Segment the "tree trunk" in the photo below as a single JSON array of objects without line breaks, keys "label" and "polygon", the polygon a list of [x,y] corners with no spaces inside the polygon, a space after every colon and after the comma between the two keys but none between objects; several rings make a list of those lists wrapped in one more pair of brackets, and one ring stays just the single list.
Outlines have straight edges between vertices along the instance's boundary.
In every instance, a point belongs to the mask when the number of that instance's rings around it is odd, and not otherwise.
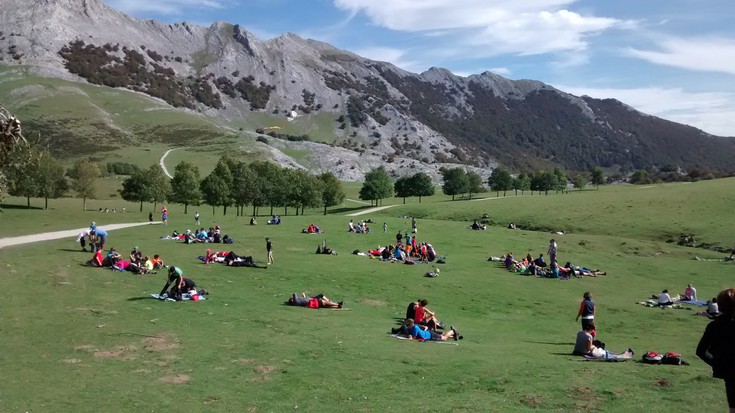
[{"label": "tree trunk", "polygon": [[[284,216],[288,216],[288,207],[286,206],[284,206]],[[298,213],[297,214],[298,216]]]},{"label": "tree trunk", "polygon": [[256,215],[256,207],[257,206],[253,205],[253,211],[252,216],[255,217]]},{"label": "tree trunk", "polygon": [[406,197],[403,197],[403,204],[406,204]]},{"label": "tree trunk", "polygon": [[143,213],[142,212],[143,208],[143,202],[141,199],[140,204],[139,212]]},{"label": "tree trunk", "polygon": [[452,197],[452,201],[456,200],[455,199],[455,195],[453,193]]},{"label": "tree trunk", "polygon": [[213,217],[215,214],[215,207],[216,206],[212,205],[213,211]]},{"label": "tree trunk", "polygon": [[188,214],[188,205],[187,203],[183,204],[185,205],[185,214]]},{"label": "tree trunk", "polygon": [[45,205],[44,209],[47,210],[48,208],[48,197],[45,197]]},{"label": "tree trunk", "polygon": [[30,196],[27,196],[27,209],[30,209]]},{"label": "tree trunk", "polygon": [[83,210],[86,211],[86,198],[83,198]]},{"label": "tree trunk", "polygon": [[227,209],[227,205],[223,205],[223,216],[226,216]]},{"label": "tree trunk", "polygon": [[270,207],[270,214],[271,216],[275,215],[273,213],[273,210],[274,208],[272,204]]},{"label": "tree trunk", "polygon": [[419,196],[419,203],[421,203],[421,198],[423,197]]},{"label": "tree trunk", "polygon": [[326,216],[327,214],[327,207],[325,204],[324,209],[324,214],[322,215]]},{"label": "tree trunk", "polygon": [[506,192],[504,189],[504,197],[506,197]]}]

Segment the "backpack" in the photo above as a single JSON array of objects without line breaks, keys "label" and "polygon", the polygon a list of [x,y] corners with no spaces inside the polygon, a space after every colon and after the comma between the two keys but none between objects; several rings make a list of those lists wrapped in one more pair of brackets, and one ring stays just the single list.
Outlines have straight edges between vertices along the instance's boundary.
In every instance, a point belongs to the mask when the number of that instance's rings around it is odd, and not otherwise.
[{"label": "backpack", "polygon": [[654,352],[646,352],[648,353],[644,353],[642,357],[641,362],[648,364],[661,364],[663,357],[664,356]]}]

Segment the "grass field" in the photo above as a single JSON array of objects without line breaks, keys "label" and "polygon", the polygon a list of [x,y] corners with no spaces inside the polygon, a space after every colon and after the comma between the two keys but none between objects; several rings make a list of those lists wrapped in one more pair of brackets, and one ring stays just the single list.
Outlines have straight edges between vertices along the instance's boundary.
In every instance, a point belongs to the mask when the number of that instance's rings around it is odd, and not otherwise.
[{"label": "grass field", "polygon": [[[697,261],[692,257],[722,258],[721,252],[683,247],[666,241],[685,232],[714,245],[733,247],[735,238],[730,229],[733,178],[689,184],[658,185],[648,188],[621,185],[573,193],[496,198],[494,193],[480,194],[488,199],[453,201],[442,195],[416,200],[385,199],[390,208],[358,217],[345,216],[370,207],[348,200],[325,217],[317,210],[307,210],[304,216],[286,216],[281,226],[247,225],[247,219],[202,206],[183,214],[183,207],[170,205],[170,226],[153,225],[111,232],[108,243],[127,255],[134,245],[147,254],[157,253],[210,291],[209,301],[172,303],[146,298],[163,287],[165,274],[142,277],[81,266],[90,254],[80,252],[73,238],[0,249],[0,279],[6,292],[0,329],[0,367],[7,378],[0,390],[0,410],[5,411],[290,411],[618,411],[726,410],[723,385],[693,353],[707,320],[690,310],[648,308],[635,304],[665,288],[678,293],[692,282],[703,300],[732,285],[733,262]],[[0,237],[85,227],[93,220],[99,225],[147,220],[150,203],[139,214],[137,206],[114,199],[87,202],[90,208],[124,206],[131,212],[110,214],[81,210],[81,200],[52,200],[48,211],[21,208],[26,200],[10,198],[0,217]],[[614,363],[582,362],[570,355],[579,324],[574,320],[583,291],[591,291],[598,306],[598,336],[615,352],[631,346],[639,355],[647,351],[682,353],[691,366],[652,366],[636,362]],[[235,241],[232,250],[265,262],[265,236],[274,240],[275,264],[266,270],[205,265],[196,259],[206,248],[158,239],[161,235],[194,227],[193,212],[198,209],[205,227],[218,223]],[[605,269],[609,276],[561,281],[514,275],[485,260],[512,250],[517,255],[545,252],[550,236],[559,241],[559,260]],[[395,232],[410,227],[406,214],[418,216],[419,240],[431,242],[447,260],[436,279],[421,276],[433,266],[393,264],[350,254],[394,241]],[[386,335],[410,301],[424,297],[442,321],[456,326],[466,338],[456,346],[394,340]],[[345,302],[350,311],[309,310],[281,305],[290,293],[320,293]],[[374,232],[363,235],[346,233],[347,220],[372,218]],[[487,213],[495,224],[486,231],[467,230],[470,220]],[[505,230],[508,221],[531,228],[567,230],[568,235],[554,236],[545,231]],[[335,256],[315,255],[314,250],[324,240],[339,253]],[[313,222],[327,233],[309,236],[299,232]],[[357,199],[358,184],[347,184],[348,199]]]}]

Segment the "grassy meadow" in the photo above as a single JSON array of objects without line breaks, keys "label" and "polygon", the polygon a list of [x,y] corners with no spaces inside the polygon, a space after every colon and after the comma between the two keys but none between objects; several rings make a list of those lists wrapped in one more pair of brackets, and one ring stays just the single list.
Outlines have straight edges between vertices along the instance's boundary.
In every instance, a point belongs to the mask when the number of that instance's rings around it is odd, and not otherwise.
[{"label": "grassy meadow", "polygon": [[[713,261],[724,254],[704,249],[682,247],[673,242],[681,234],[695,235],[696,240],[723,247],[735,246],[730,224],[733,178],[687,184],[669,184],[646,187],[620,185],[563,194],[496,197],[495,193],[479,194],[483,199],[453,201],[442,195],[406,201],[396,198],[382,201],[391,208],[354,217],[346,216],[370,207],[348,199],[324,217],[318,209],[301,216],[285,215],[281,226],[247,224],[247,219],[207,207],[169,206],[170,226],[150,225],[111,232],[107,243],[126,255],[137,245],[146,254],[158,254],[212,293],[204,302],[160,302],[147,297],[164,286],[166,274],[140,276],[82,266],[91,254],[81,252],[72,238],[0,249],[0,281],[6,293],[0,330],[0,367],[6,380],[0,390],[0,411],[252,411],[557,411],[662,412],[698,409],[725,411],[724,383],[711,378],[710,370],[693,352],[708,319],[693,315],[697,310],[648,308],[635,304],[666,288],[677,294],[692,282],[703,300],[732,285],[733,262]],[[81,210],[81,199],[50,200],[50,210],[42,210],[43,200],[32,200],[33,209],[25,209],[25,199],[8,198],[0,216],[0,238],[87,226],[148,220],[149,203],[140,214],[137,206],[117,199],[88,200],[89,211]],[[614,352],[633,347],[637,359],[645,351],[680,352],[690,366],[651,366],[632,361],[621,363],[585,362],[570,355],[579,323],[574,320],[583,292],[591,291],[597,304],[598,337]],[[608,276],[561,281],[526,277],[507,272],[486,259],[510,251],[518,255],[545,253],[551,236],[559,241],[558,259],[608,271]],[[455,325],[465,338],[458,346],[394,340],[387,335],[412,299],[427,298],[441,321]],[[419,240],[430,242],[447,261],[437,278],[422,277],[433,265],[387,263],[351,254],[395,241],[395,231],[410,229],[409,214],[418,217]],[[275,263],[267,269],[233,268],[197,261],[208,245],[226,248],[265,263],[265,236],[273,239]],[[220,225],[236,244],[189,245],[158,239],[174,230],[194,229],[194,211],[199,210],[204,226]],[[281,305],[290,293],[303,291],[345,301],[349,311],[308,310]],[[371,218],[373,232],[363,235],[346,233],[347,221]],[[487,231],[469,231],[470,220],[487,213],[493,223]],[[324,240],[339,253],[335,256],[315,255],[314,250]],[[311,236],[300,232],[312,222],[327,232]],[[126,206],[128,213],[99,213],[97,208]],[[358,184],[345,184],[349,199],[357,200]],[[504,227],[510,222],[531,230],[509,230]],[[569,232],[561,237],[548,233],[551,229]]]}]

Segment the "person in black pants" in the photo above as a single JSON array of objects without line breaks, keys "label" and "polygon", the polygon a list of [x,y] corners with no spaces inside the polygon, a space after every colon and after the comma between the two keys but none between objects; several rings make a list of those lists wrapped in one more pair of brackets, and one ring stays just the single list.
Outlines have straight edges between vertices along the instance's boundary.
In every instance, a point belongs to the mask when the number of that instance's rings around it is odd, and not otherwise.
[{"label": "person in black pants", "polygon": [[719,378],[725,381],[726,394],[730,413],[735,413],[735,353],[732,349],[735,349],[735,288],[730,288],[719,293],[717,299],[720,315],[708,324],[696,350],[697,356],[711,366],[714,378]]},{"label": "person in black pants", "polygon": [[183,271],[179,267],[171,266],[169,269],[167,282],[159,294],[159,296],[163,296],[167,291],[170,286],[172,290],[180,291],[182,286],[184,282]]}]

